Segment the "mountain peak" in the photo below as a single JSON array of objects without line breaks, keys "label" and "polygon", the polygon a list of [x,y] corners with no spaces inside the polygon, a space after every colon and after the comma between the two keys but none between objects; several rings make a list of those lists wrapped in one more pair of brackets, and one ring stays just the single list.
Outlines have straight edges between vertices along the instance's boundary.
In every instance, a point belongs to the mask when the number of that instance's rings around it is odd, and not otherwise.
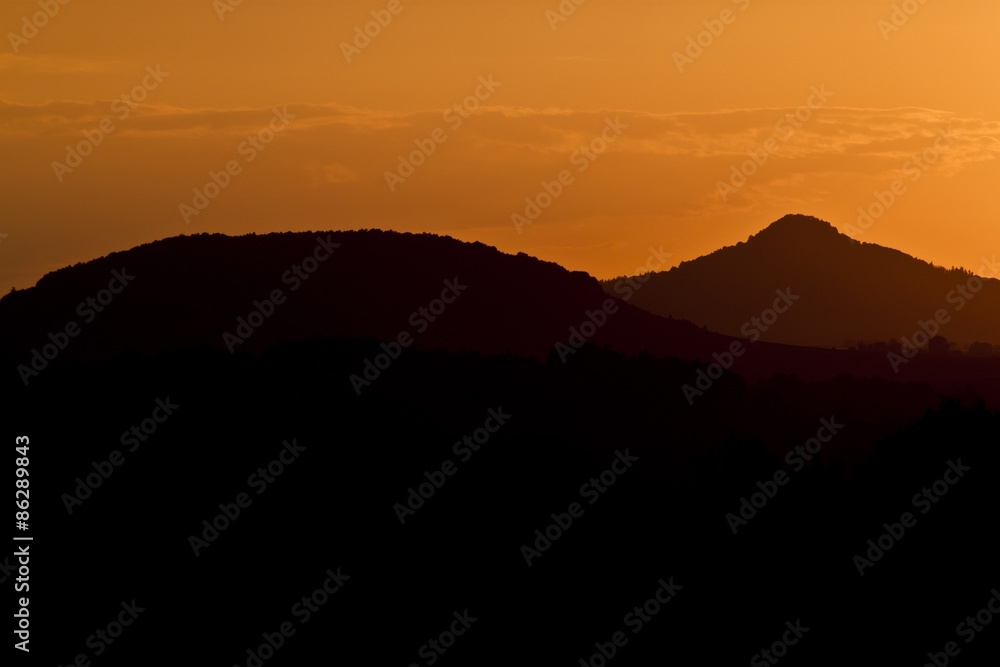
[{"label": "mountain peak", "polygon": [[[828,223],[811,216],[791,215],[781,218],[742,243],[726,247],[655,275],[629,303],[657,314],[690,321],[729,336],[747,335],[744,326],[755,308],[764,308],[782,288],[802,298],[791,313],[766,333],[768,342],[824,347],[839,347],[863,341],[888,341],[907,334],[929,313],[943,313],[942,295],[951,295],[947,303],[965,309],[965,300],[955,296],[970,275],[934,266],[897,250],[870,243],[857,243]],[[1000,281],[983,281],[983,291],[962,315],[953,319],[942,335],[964,346],[979,342],[997,343],[996,314],[1000,308]]]},{"label": "mountain peak", "polygon": [[788,214],[774,222],[758,234],[786,234],[835,235],[839,234],[836,228],[829,223],[816,217],[799,214]]},{"label": "mountain peak", "polygon": [[752,235],[747,239],[748,243],[758,244],[763,243],[769,247],[783,249],[787,251],[796,251],[804,246],[821,247],[839,247],[847,244],[850,238],[842,234],[831,224],[816,217],[798,214],[790,214],[784,216],[756,234]]}]

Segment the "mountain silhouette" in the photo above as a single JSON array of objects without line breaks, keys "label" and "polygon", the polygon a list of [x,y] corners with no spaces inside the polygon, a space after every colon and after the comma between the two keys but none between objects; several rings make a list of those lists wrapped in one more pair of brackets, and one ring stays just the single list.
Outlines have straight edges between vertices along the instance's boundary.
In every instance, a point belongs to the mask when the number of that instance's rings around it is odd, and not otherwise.
[{"label": "mountain silhouette", "polygon": [[[435,235],[380,231],[304,232],[238,236],[202,234],[169,238],[51,272],[31,288],[10,293],[0,300],[0,346],[8,371],[3,378],[13,387],[29,384],[52,364],[81,363],[96,367],[116,358],[202,348],[259,355],[277,345],[319,337],[377,341],[397,356],[408,346],[431,350],[569,361],[582,346],[606,347],[618,353],[684,360],[706,367],[723,359],[735,343],[748,351],[724,366],[743,379],[756,381],[782,374],[812,381],[847,375],[933,383],[938,390],[960,389],[973,384],[977,394],[1000,406],[1000,389],[991,383],[998,364],[970,358],[947,359],[926,356],[893,366],[882,349],[849,350],[766,342],[770,332],[781,330],[780,338],[804,339],[812,320],[839,326],[816,296],[837,286],[821,275],[802,292],[787,275],[813,275],[791,248],[841,246],[855,253],[850,241],[816,219],[787,218],[743,244],[703,258],[722,275],[723,259],[733,256],[732,266],[747,265],[766,277],[698,290],[700,260],[656,276],[621,299],[610,296],[594,277],[522,254],[508,255],[488,246]],[[661,284],[678,276],[692,280],[686,295],[708,292],[719,294],[717,301],[691,300],[693,310],[713,315],[709,328],[641,309],[651,294],[666,293]],[[789,286],[800,298],[778,322],[748,339],[739,322],[774,304],[776,287]],[[917,262],[900,253],[873,246],[864,250],[898,260],[871,263],[899,267],[900,299],[920,300],[902,291],[902,279]],[[778,257],[783,251],[785,259],[754,262],[746,257]],[[927,265],[928,275],[951,274]],[[786,244],[796,235],[805,240],[794,247]]]},{"label": "mountain silhouette", "polygon": [[[583,341],[632,353],[648,349],[663,355],[685,358],[705,357],[729,344],[727,339],[685,322],[655,316],[617,299],[610,315],[599,314],[608,299],[596,278],[524,255],[509,255],[487,246],[434,235],[369,231],[281,233],[235,237],[207,234],[169,238],[47,274],[32,288],[14,292],[0,300],[0,342],[16,364],[22,364],[73,320],[81,329],[59,356],[84,361],[102,361],[127,351],[147,354],[203,346],[242,352],[259,352],[277,343],[324,335],[393,342],[405,331],[418,347],[545,358],[557,343],[569,344],[573,329],[585,328]],[[133,277],[107,305],[86,306],[86,300],[106,289],[117,271]],[[434,303],[445,290],[452,304]],[[275,290],[280,290],[279,304],[270,301]]]},{"label": "mountain silhouette", "polygon": [[[839,347],[911,338],[923,321],[929,323],[943,310],[938,334],[964,348],[976,342],[1000,344],[1000,282],[986,275],[995,271],[990,257],[978,269],[982,282],[968,271],[938,267],[893,249],[855,241],[824,221],[804,215],[787,215],[744,241],[651,276],[630,302],[657,314],[689,320],[720,333],[738,336],[744,324],[773,301],[776,289],[789,290],[801,298],[762,336],[763,340],[808,346]],[[613,294],[615,280],[602,283]]]}]

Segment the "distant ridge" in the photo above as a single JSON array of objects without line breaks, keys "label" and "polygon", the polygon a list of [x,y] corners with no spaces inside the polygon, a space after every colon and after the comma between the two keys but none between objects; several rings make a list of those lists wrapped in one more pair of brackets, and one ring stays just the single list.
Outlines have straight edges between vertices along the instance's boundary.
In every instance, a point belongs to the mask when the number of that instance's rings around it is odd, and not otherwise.
[{"label": "distant ridge", "polygon": [[[896,250],[852,240],[826,221],[803,215],[787,215],[745,240],[652,276],[631,302],[653,313],[685,319],[729,335],[739,335],[742,324],[771,300],[776,289],[788,288],[801,297],[794,308],[763,336],[764,340],[800,345],[834,347],[903,338],[914,333],[920,321],[931,319],[942,309],[950,320],[941,326],[940,335],[964,347],[976,342],[1000,344],[1000,282],[992,278],[969,284],[969,272],[940,268]],[[976,269],[988,279],[998,268],[987,263]],[[613,292],[614,281],[605,281],[604,288]]]}]

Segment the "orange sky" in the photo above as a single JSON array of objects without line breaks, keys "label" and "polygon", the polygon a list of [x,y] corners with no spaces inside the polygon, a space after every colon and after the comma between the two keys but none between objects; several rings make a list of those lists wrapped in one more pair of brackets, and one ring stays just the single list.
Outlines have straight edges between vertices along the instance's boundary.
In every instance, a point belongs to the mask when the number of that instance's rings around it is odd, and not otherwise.
[{"label": "orange sky", "polygon": [[[633,271],[661,244],[676,263],[743,239],[788,212],[817,215],[843,230],[857,222],[859,206],[879,212],[876,190],[895,200],[858,236],[943,265],[981,266],[981,255],[1000,254],[1000,234],[994,193],[1000,172],[1000,101],[995,82],[1000,66],[1000,5],[994,0],[912,0],[892,25],[893,2],[828,0],[588,0],[557,22],[560,0],[382,0],[366,1],[238,0],[4,0],[0,14],[0,286],[28,287],[49,270],[176,234],[373,227],[443,233],[533,255],[605,277]],[[344,49],[375,11],[385,23],[364,48]],[[548,203],[543,181],[557,196],[530,225],[516,226],[511,216],[528,214],[526,198]],[[434,149],[415,170],[399,172],[400,157],[418,149],[416,142]],[[750,151],[763,156],[739,188],[731,178]],[[214,174],[224,184],[210,201],[196,198]],[[86,151],[73,168],[67,145]],[[679,60],[692,38],[704,45]],[[591,158],[579,149],[595,141]]]}]

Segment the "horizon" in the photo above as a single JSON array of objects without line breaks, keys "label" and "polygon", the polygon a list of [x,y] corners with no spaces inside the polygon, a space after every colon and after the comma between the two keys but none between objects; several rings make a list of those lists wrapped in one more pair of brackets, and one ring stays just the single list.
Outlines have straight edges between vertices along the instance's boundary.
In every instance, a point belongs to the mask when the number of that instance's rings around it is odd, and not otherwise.
[{"label": "horizon", "polygon": [[[514,256],[524,251],[511,251],[474,239],[469,240],[447,233],[413,230],[402,230],[374,227],[359,228],[252,231],[237,233],[213,231],[188,232],[149,241],[127,248],[116,248],[102,255],[78,260],[84,264],[98,260],[110,254],[126,252],[141,246],[177,238],[192,237],[216,234],[232,238],[244,236],[265,236],[274,234],[297,233],[301,234],[318,233],[379,232],[420,235],[425,234],[469,244],[481,243],[506,255]],[[818,217],[800,213],[788,213],[742,239],[734,240],[696,257],[678,259],[662,268],[649,269],[641,266],[636,267],[632,272],[605,276],[598,275],[581,269],[572,269],[553,262],[570,271],[583,271],[600,282],[604,283],[649,273],[667,272],[683,264],[697,260],[724,249],[736,247],[788,218],[803,218],[815,220],[829,225],[837,235],[852,239],[834,224]],[[949,272],[956,271],[970,273],[986,280],[1000,280],[997,276],[988,274],[983,268],[989,268],[993,264],[987,256],[982,256],[979,261],[978,269],[960,266],[944,266],[921,257],[917,257],[904,252],[903,254],[912,259]],[[896,248],[890,248],[863,239],[857,241],[861,245],[872,245],[892,250],[903,252]],[[546,263],[554,261],[526,253],[525,254]],[[48,271],[45,275],[73,266],[68,265]],[[30,284],[28,287],[14,287],[19,291],[35,286]]]},{"label": "horizon", "polygon": [[[296,253],[301,245],[348,246],[355,257],[340,253],[339,268],[317,282],[325,299],[352,285],[366,263],[383,265],[383,278],[362,278],[371,288],[396,302],[418,302],[408,283],[423,282],[442,270],[456,281],[473,273],[478,290],[498,290],[495,299],[538,300],[544,290],[555,290],[550,299],[589,302],[598,292],[614,298],[601,307],[609,313],[624,305],[652,318],[633,332],[639,339],[613,341],[634,351],[645,345],[662,352],[661,343],[638,330],[673,326],[662,320],[681,323],[669,336],[690,336],[698,329],[696,348],[714,335],[827,350],[881,351],[894,361],[902,345],[933,355],[967,353],[977,357],[1000,353],[995,314],[1000,302],[1000,262],[984,256],[978,271],[937,265],[876,244],[857,243],[823,219],[790,213],[746,239],[699,258],[672,265],[664,248],[649,247],[646,263],[627,275],[604,278],[569,270],[555,262],[441,234],[376,229],[249,233],[236,235],[207,231],[157,240],[56,271],[43,289],[1,300],[12,320],[23,319],[24,308],[45,310],[55,306],[48,300],[73,293],[78,282],[102,281],[107,270],[141,270],[151,292],[142,299],[174,300],[174,289],[212,305],[203,317],[233,301],[257,301],[248,285],[259,285],[282,266],[274,259]],[[778,327],[754,324],[747,311],[778,296],[777,314],[797,301],[803,292],[808,298]],[[347,320],[381,320],[377,298]],[[198,286],[224,277],[229,291],[205,290]],[[544,354],[547,341],[534,340],[525,349]],[[186,286],[177,267],[201,279]],[[286,268],[281,281],[297,289],[298,283]],[[328,306],[322,301],[305,302],[320,313]],[[484,343],[479,334],[469,331],[458,336]],[[324,333],[343,331],[328,321]],[[533,297],[517,296],[519,287],[533,293]],[[510,313],[506,318],[516,322],[525,315]],[[682,346],[671,353],[693,354]],[[288,333],[279,326],[271,335]]]}]

